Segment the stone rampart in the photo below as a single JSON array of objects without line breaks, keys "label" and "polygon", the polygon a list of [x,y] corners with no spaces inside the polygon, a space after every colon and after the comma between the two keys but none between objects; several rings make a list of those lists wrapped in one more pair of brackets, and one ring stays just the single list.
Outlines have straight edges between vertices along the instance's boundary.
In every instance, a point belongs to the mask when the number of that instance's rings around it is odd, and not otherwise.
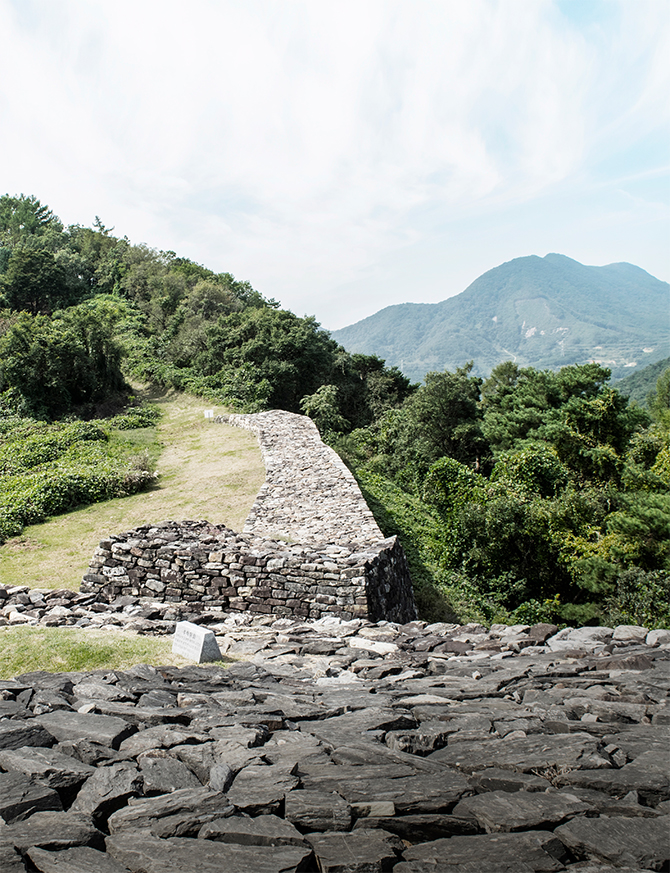
[{"label": "stone rampart", "polygon": [[123,595],[146,597],[159,602],[184,602],[222,610],[310,618],[336,615],[347,620],[356,617],[404,622],[417,617],[406,558],[396,537],[384,539],[351,474],[334,451],[323,444],[311,419],[280,410],[252,415],[230,415],[228,423],[252,429],[258,436],[268,474],[241,534],[220,525],[191,521],[148,524],[100,542],[82,583],[82,592],[102,594],[111,601]]}]

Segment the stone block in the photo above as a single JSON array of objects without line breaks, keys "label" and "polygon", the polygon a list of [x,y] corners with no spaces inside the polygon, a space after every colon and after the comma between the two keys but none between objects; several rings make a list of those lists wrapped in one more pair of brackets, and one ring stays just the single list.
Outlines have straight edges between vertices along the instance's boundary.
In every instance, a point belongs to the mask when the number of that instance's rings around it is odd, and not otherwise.
[{"label": "stone block", "polygon": [[181,621],[176,625],[172,648],[173,653],[181,655],[198,663],[209,662],[221,660],[221,654],[213,632],[187,621]]}]

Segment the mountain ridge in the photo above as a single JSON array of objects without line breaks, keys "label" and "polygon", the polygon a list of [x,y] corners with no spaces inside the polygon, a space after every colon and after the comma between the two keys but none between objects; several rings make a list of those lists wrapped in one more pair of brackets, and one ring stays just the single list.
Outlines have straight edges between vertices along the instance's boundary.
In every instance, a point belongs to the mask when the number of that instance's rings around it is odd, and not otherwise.
[{"label": "mountain ridge", "polygon": [[377,354],[412,378],[420,379],[430,370],[452,369],[474,359],[476,371],[485,376],[500,361],[511,359],[522,365],[553,368],[594,359],[611,368],[615,379],[668,355],[668,318],[659,320],[659,312],[669,313],[670,286],[635,265],[622,262],[599,267],[586,266],[564,255],[551,253],[543,257],[531,255],[511,260],[483,274],[461,293],[438,303],[406,303],[389,306],[361,321],[330,334],[349,351]]}]

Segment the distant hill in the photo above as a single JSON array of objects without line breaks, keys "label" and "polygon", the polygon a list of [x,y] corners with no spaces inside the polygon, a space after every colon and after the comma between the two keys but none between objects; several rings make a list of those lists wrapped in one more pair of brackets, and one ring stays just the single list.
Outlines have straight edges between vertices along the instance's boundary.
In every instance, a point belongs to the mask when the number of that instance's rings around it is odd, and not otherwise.
[{"label": "distant hill", "polygon": [[638,371],[634,372],[617,382],[615,386],[619,391],[642,406],[646,406],[649,394],[656,390],[657,379],[670,367],[670,357],[668,357],[649,365]]},{"label": "distant hill", "polygon": [[617,263],[602,267],[586,266],[561,254],[548,254],[543,258],[532,256],[514,259],[481,275],[462,293],[436,304],[407,303],[388,307],[355,324],[332,332],[332,336],[350,352],[377,354],[415,380],[421,380],[427,371],[456,368],[473,359],[476,373],[486,376],[497,363],[512,359],[522,366],[556,368],[570,364],[598,361],[612,370],[614,380],[667,356],[670,349],[670,286],[633,264]]}]

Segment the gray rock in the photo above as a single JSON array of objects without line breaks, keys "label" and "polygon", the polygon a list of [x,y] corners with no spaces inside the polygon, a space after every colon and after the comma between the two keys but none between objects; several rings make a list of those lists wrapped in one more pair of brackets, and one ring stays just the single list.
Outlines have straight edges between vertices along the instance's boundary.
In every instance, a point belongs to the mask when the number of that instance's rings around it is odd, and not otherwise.
[{"label": "gray rock", "polygon": [[285,819],[304,831],[347,831],[351,828],[352,820],[352,807],[336,792],[327,792],[315,790],[293,790],[285,796]]},{"label": "gray rock", "polygon": [[198,838],[213,840],[218,842],[252,846],[305,846],[305,840],[298,830],[290,822],[271,814],[251,818],[236,816],[216,820],[204,825],[198,834]]},{"label": "gray rock", "polygon": [[424,774],[395,779],[382,778],[377,781],[342,780],[339,784],[338,791],[351,805],[357,816],[378,815],[375,811],[379,802],[392,803],[398,815],[442,813],[449,811],[458,800],[473,792],[468,782],[459,772],[445,770],[442,774],[428,775]]},{"label": "gray rock", "polygon": [[181,761],[164,750],[151,750],[141,754],[137,759],[144,782],[144,793],[167,793],[176,789],[199,788],[201,783],[194,773]]},{"label": "gray rock", "polygon": [[554,834],[579,858],[597,859],[610,862],[617,866],[625,865],[648,868],[652,870],[661,870],[670,863],[670,816],[646,819],[611,818],[603,816],[596,819],[576,819],[557,828]]},{"label": "gray rock", "polygon": [[[49,851],[39,848],[28,849],[27,855],[40,873],[128,873],[128,868],[121,865],[108,854],[89,847],[76,847],[60,851]],[[6,868],[2,867],[3,873]]]},{"label": "gray rock", "polygon": [[415,815],[411,815],[360,818],[355,822],[354,829],[365,828],[380,828],[396,835],[409,843],[419,843],[459,835],[475,834],[479,832],[476,824],[471,820],[445,814],[422,814]]},{"label": "gray rock", "polygon": [[498,791],[514,792],[522,790],[535,792],[540,791],[545,791],[552,785],[547,779],[531,774],[496,768],[489,768],[473,773],[470,782],[478,793],[493,791]]},{"label": "gray rock", "polygon": [[26,778],[23,774],[14,772],[10,773],[0,773],[0,817],[7,825],[26,819],[34,813],[40,811],[62,811],[62,805],[59,794],[47,786]]},{"label": "gray rock", "polygon": [[639,756],[632,762],[619,769],[605,771],[581,770],[559,774],[556,780],[558,784],[570,787],[581,787],[605,792],[613,795],[622,796],[634,790],[647,805],[655,806],[660,802],[670,799],[670,770],[668,766],[668,754],[652,751]]},{"label": "gray rock", "polygon": [[[144,829],[151,830],[154,834],[167,831],[185,833],[195,836],[203,824],[230,814],[232,810],[226,796],[220,793],[203,788],[177,790],[169,794],[155,797],[131,798],[127,806],[115,812],[109,818],[108,823],[109,833],[114,834],[129,830],[134,831]],[[163,827],[162,821],[167,820],[167,826]]]},{"label": "gray rock", "polygon": [[595,808],[588,803],[571,794],[528,792],[520,791],[513,793],[502,791],[493,791],[461,800],[453,809],[453,815],[462,818],[475,820],[487,833],[520,831],[540,828],[548,829],[578,814],[595,813]]},{"label": "gray rock", "polygon": [[376,829],[361,829],[350,833],[336,833],[308,834],[306,838],[313,849],[321,873],[373,873],[391,869],[396,862],[404,846],[401,840],[393,834]]},{"label": "gray rock", "polygon": [[56,750],[43,747],[26,746],[15,750],[0,750],[0,766],[6,771],[18,772],[41,782],[54,789],[71,787],[79,785],[95,772],[94,768]]},{"label": "gray rock", "polygon": [[26,868],[21,855],[11,846],[0,846],[0,870],[4,873],[26,873]]},{"label": "gray rock", "polygon": [[471,773],[491,767],[516,770],[522,772],[549,771],[611,768],[611,760],[599,750],[598,740],[584,733],[567,735],[535,736],[519,738],[491,739],[481,743],[463,742],[448,746],[431,754],[429,758]]},{"label": "gray rock", "polygon": [[114,834],[106,839],[107,853],[133,873],[222,873],[223,868],[229,873],[291,873],[304,868],[306,860],[312,855],[311,849],[294,846],[246,846],[227,844],[224,851],[220,845],[209,840],[182,839],[178,838],[162,839],[142,833]]},{"label": "gray rock", "polygon": [[276,813],[282,805],[286,794],[298,786],[300,780],[295,776],[274,765],[267,766],[249,766],[239,772],[227,794],[228,800],[238,809],[250,815]]},{"label": "gray rock", "polygon": [[143,788],[143,780],[134,763],[130,762],[118,762],[97,768],[84,784],[78,793],[71,807],[71,811],[92,816],[95,823],[106,820],[114,812],[125,804],[129,798],[134,797],[141,793]]},{"label": "gray rock", "polygon": [[[416,861],[438,865],[435,870],[452,870],[456,873],[531,873],[553,873],[564,869],[563,861],[567,859],[567,853],[562,842],[549,832],[536,831],[525,833],[492,834],[471,836],[455,836],[413,846],[405,850],[403,857],[405,861]],[[410,873],[403,863],[394,869]]]},{"label": "gray rock", "polygon": [[[121,742],[136,731],[136,727],[117,717],[102,715],[59,710],[37,717],[36,721],[60,742],[79,740],[83,739],[118,749]],[[34,745],[37,743],[25,743],[25,745]]]},{"label": "gray rock", "polygon": [[77,846],[88,846],[102,849],[104,836],[92,823],[89,817],[69,812],[46,811],[33,813],[27,820],[8,825],[0,825],[0,847],[12,847],[22,852],[33,846],[53,850],[65,849]]},{"label": "gray rock", "polygon": [[230,787],[234,779],[235,774],[227,764],[220,763],[214,765],[210,768],[208,784],[211,789],[216,791],[225,793]]},{"label": "gray rock", "polygon": [[55,741],[54,736],[49,732],[35,719],[25,720],[9,720],[0,722],[0,749],[16,749],[26,746],[38,746],[49,747],[53,745]]},{"label": "gray rock", "polygon": [[184,744],[198,744],[209,740],[209,734],[191,730],[182,726],[172,725],[159,725],[144,729],[123,740],[119,746],[119,751],[130,756],[137,756],[145,751],[160,748],[170,748]]}]

